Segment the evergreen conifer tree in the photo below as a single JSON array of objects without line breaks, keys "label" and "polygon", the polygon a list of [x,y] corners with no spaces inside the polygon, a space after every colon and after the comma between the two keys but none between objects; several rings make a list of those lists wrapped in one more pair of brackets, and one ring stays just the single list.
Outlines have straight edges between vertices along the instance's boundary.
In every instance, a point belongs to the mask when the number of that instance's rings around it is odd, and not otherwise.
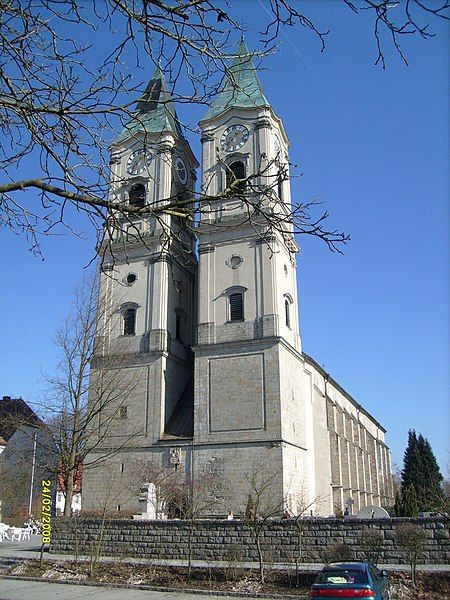
[{"label": "evergreen conifer tree", "polygon": [[395,497],[395,505],[394,503],[395,516],[400,517],[406,516],[404,514],[403,498],[400,492],[401,491],[397,491]]},{"label": "evergreen conifer tree", "polygon": [[414,485],[409,485],[405,490],[402,500],[402,508],[403,516],[412,517],[417,517],[419,513],[419,507],[418,500],[416,492]]},{"label": "evergreen conifer tree", "polygon": [[403,516],[415,516],[414,512],[433,510],[440,502],[442,498],[442,490],[441,486],[443,478],[430,444],[421,434],[417,435],[414,430],[409,430],[408,435],[408,444],[404,456],[404,464],[402,472],[401,491],[401,503]]},{"label": "evergreen conifer tree", "polygon": [[441,504],[443,496],[443,488],[442,490],[443,477],[429,441],[421,435],[418,436],[418,446],[422,461],[422,467],[424,475],[424,486],[420,491],[420,496],[418,493],[418,500],[422,507],[420,510],[431,511]]}]

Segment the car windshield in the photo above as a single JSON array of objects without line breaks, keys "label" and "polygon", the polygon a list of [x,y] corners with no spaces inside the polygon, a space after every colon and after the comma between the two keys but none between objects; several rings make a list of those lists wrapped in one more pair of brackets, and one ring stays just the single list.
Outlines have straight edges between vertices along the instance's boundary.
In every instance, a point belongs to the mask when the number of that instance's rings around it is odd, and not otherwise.
[{"label": "car windshield", "polygon": [[326,570],[321,572],[318,577],[315,583],[328,584],[367,584],[368,582],[367,576],[365,572],[360,570],[356,570],[344,569],[340,570],[334,569],[336,570]]}]

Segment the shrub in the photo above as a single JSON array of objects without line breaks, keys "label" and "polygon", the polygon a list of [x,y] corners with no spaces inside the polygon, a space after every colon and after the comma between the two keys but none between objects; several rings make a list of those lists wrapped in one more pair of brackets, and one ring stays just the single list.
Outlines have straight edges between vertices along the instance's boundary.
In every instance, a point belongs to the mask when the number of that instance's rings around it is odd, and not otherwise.
[{"label": "shrub", "polygon": [[339,544],[334,544],[325,549],[324,556],[325,562],[330,563],[328,562],[344,561],[353,559],[353,552],[351,548],[348,544],[344,543],[337,543]]},{"label": "shrub", "polygon": [[370,528],[362,531],[360,538],[359,543],[364,559],[376,565],[377,565],[381,557],[383,543],[384,541],[384,537],[382,533],[379,529]]},{"label": "shrub", "polygon": [[404,523],[396,527],[395,538],[398,545],[403,549],[406,559],[410,565],[412,582],[413,587],[416,587],[416,569],[418,559],[422,552],[423,546],[427,537],[425,530],[420,526],[409,523]]}]

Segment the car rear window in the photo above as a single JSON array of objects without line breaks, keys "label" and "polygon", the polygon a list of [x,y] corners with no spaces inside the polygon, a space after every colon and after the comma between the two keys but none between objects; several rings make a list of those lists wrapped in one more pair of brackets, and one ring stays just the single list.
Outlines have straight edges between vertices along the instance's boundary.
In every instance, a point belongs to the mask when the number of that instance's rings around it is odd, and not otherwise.
[{"label": "car rear window", "polygon": [[365,572],[360,570],[346,570],[332,570],[322,571],[317,578],[316,583],[327,584],[354,584],[352,583],[361,584],[367,584],[368,582],[367,576]]}]

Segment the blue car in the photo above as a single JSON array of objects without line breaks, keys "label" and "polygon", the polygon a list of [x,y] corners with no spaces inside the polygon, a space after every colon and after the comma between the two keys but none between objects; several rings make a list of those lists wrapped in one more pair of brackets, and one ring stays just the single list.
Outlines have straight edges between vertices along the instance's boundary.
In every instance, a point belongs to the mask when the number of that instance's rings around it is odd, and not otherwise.
[{"label": "blue car", "polygon": [[338,600],[344,598],[372,598],[372,600],[390,600],[390,595],[388,575],[387,571],[380,571],[373,564],[365,562],[333,562],[324,567],[311,588],[310,594],[310,598],[327,598],[330,600]]}]

